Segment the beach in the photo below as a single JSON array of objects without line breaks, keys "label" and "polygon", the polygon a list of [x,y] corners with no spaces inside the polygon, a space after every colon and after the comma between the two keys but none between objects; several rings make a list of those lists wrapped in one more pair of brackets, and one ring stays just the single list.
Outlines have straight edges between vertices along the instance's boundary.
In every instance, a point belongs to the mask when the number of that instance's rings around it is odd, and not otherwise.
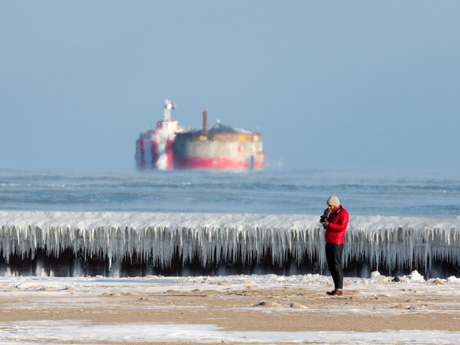
[{"label": "beach", "polygon": [[[460,301],[458,179],[374,179],[338,176],[325,190],[324,174],[307,171],[279,174],[275,172],[242,175],[191,173],[85,176],[3,172],[0,245],[0,344],[32,345],[43,344],[323,344],[457,344],[460,337]],[[324,235],[318,221],[330,191],[338,192],[351,216],[344,255],[345,267],[360,266],[345,277],[343,297],[330,297],[325,294],[334,288],[324,260]]]},{"label": "beach", "polygon": [[392,277],[384,277],[375,272],[371,278],[346,278],[343,297],[328,297],[325,292],[332,288],[332,278],[320,275],[280,276],[173,277],[115,278],[95,277],[91,278],[5,277],[0,279],[0,344],[31,344],[105,344],[109,343],[130,344],[300,344],[324,344],[328,343],[351,344],[360,343],[383,344],[456,344],[460,336],[460,279],[456,278],[425,280],[416,272],[395,282]]}]

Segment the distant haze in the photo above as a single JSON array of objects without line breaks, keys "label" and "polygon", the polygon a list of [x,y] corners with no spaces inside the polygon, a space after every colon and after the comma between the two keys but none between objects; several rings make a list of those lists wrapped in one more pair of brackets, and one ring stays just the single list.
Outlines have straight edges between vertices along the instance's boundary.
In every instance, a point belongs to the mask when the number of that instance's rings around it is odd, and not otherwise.
[{"label": "distant haze", "polygon": [[208,108],[210,127],[219,119],[221,123],[261,132],[270,165],[277,168],[367,169],[371,170],[460,172],[460,135],[460,63],[460,1],[317,2],[311,1],[78,1],[0,1],[0,168],[84,171],[135,171],[135,141],[139,134],[162,118],[165,98],[171,99],[178,106],[171,114],[181,125],[197,129],[201,127],[201,111]]}]

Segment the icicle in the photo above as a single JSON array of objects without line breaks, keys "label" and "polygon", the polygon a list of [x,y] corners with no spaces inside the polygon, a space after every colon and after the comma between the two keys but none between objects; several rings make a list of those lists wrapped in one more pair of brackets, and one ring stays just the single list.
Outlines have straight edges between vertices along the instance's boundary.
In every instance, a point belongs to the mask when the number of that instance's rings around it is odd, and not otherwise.
[{"label": "icicle", "polygon": [[[174,260],[180,258],[183,266],[198,259],[202,267],[224,263],[240,263],[245,266],[257,266],[269,257],[273,266],[283,267],[289,257],[300,266],[305,258],[316,259],[322,272],[327,268],[324,249],[324,230],[318,226],[316,217],[306,222],[311,225],[303,226],[301,221],[291,221],[297,216],[277,216],[280,221],[272,224],[261,216],[244,215],[242,224],[209,221],[222,216],[208,215],[201,217],[208,220],[211,225],[203,225],[200,221],[174,224],[163,222],[157,224],[153,221],[130,224],[116,219],[129,218],[129,214],[114,215],[114,224],[102,224],[96,217],[104,218],[105,214],[95,214],[96,222],[78,223],[53,221],[59,217],[84,218],[91,214],[60,213],[56,215],[47,213],[34,213],[35,222],[20,222],[24,213],[12,213],[17,223],[8,219],[0,224],[0,253],[7,266],[12,256],[16,255],[23,259],[34,259],[38,251],[45,252],[47,256],[58,258],[62,252],[68,250],[83,257],[95,256],[109,263],[109,270],[116,269],[113,265],[125,261],[132,262],[134,257],[144,262],[152,259],[153,265],[163,269],[171,266]],[[343,256],[345,263],[355,260],[366,263],[369,267],[385,268],[390,271],[405,269],[414,270],[414,264],[431,272],[433,262],[440,261],[456,265],[460,264],[460,220],[456,218],[448,221],[428,218],[407,219],[400,217],[357,217],[351,219],[345,240],[346,244]],[[43,268],[39,267],[37,274],[44,274]],[[0,271],[7,275],[8,270],[0,267]],[[9,212],[5,212],[0,217],[8,217]],[[194,219],[192,214],[183,218]]]}]

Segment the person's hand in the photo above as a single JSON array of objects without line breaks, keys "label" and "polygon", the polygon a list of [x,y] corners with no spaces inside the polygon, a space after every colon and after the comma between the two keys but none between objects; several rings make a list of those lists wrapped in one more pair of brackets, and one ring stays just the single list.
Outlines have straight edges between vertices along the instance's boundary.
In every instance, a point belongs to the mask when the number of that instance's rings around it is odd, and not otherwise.
[{"label": "person's hand", "polygon": [[329,226],[329,220],[328,222],[327,218],[323,217],[321,217],[320,223],[323,225],[327,226],[328,224]]}]

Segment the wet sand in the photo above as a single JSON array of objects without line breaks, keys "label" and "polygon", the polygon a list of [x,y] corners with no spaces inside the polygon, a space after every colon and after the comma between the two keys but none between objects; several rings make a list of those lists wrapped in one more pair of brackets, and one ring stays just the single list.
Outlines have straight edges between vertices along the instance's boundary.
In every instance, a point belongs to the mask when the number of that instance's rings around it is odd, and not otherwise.
[{"label": "wet sand", "polygon": [[[34,321],[43,320],[51,321],[74,320],[93,325],[102,324],[119,324],[124,326],[135,323],[214,325],[226,331],[255,331],[296,332],[319,331],[374,332],[393,330],[429,330],[460,331],[460,294],[453,295],[442,291],[442,284],[434,282],[417,290],[402,283],[383,283],[376,292],[370,287],[346,289],[343,297],[329,297],[322,291],[294,286],[286,286],[268,291],[247,281],[244,286],[224,282],[214,283],[219,286],[206,285],[193,291],[171,290],[143,293],[138,290],[117,292],[108,285],[86,293],[81,286],[77,289],[71,288],[31,286],[25,289],[19,287],[0,293],[0,322]],[[154,342],[154,344],[170,344],[167,342]],[[72,344],[80,344],[76,339]]]}]

